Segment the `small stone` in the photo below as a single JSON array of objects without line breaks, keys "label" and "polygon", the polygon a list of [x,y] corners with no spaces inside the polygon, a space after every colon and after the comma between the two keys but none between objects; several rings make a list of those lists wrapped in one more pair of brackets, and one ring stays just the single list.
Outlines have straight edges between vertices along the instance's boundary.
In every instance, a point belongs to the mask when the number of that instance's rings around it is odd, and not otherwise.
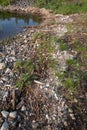
[{"label": "small stone", "polygon": [[63,100],[62,105],[63,108],[65,104],[65,103]]},{"label": "small stone", "polygon": [[16,109],[18,110],[23,106],[24,102],[24,100],[22,100],[18,103],[20,104],[17,104]]},{"label": "small stone", "polygon": [[7,80],[8,82],[9,78],[5,76],[6,77],[2,77],[2,80],[6,82]]},{"label": "small stone", "polygon": [[11,71],[11,69],[7,68],[5,72],[6,73],[10,73]]},{"label": "small stone", "polygon": [[46,87],[49,87],[50,86],[48,82],[46,85]]},{"label": "small stone", "polygon": [[46,115],[46,119],[49,120],[49,117],[47,113]]},{"label": "small stone", "polygon": [[4,122],[2,125],[1,130],[7,130],[8,128],[9,127],[7,122]]},{"label": "small stone", "polygon": [[66,121],[64,121],[64,125],[67,126],[68,125]]},{"label": "small stone", "polygon": [[27,43],[27,40],[24,40],[24,43]]},{"label": "small stone", "polygon": [[37,129],[38,125],[37,121],[36,123],[35,120],[33,120],[32,123],[32,127],[33,129]]},{"label": "small stone", "polygon": [[11,52],[12,53],[10,54],[15,56],[15,51],[13,49]]},{"label": "small stone", "polygon": [[75,98],[74,97],[74,102],[77,103],[79,101]]},{"label": "small stone", "polygon": [[26,107],[23,105],[21,109],[21,111],[26,111]]},{"label": "small stone", "polygon": [[26,35],[24,35],[24,39],[26,39]]},{"label": "small stone", "polygon": [[68,112],[69,110],[69,113],[73,113],[73,110],[69,108]]},{"label": "small stone", "polygon": [[9,113],[9,112],[2,110],[4,111],[1,111],[2,116],[6,118],[8,117]]},{"label": "small stone", "polygon": [[6,99],[8,96],[9,92],[7,91],[6,91],[3,97],[3,101],[6,101]]},{"label": "small stone", "polygon": [[6,67],[5,64],[6,63],[0,63],[0,70],[2,70]]},{"label": "small stone", "polygon": [[9,117],[15,119],[17,116],[17,111],[13,111],[15,112],[10,112]]},{"label": "small stone", "polygon": [[75,120],[74,114],[70,114],[70,117],[73,119],[71,120]]}]

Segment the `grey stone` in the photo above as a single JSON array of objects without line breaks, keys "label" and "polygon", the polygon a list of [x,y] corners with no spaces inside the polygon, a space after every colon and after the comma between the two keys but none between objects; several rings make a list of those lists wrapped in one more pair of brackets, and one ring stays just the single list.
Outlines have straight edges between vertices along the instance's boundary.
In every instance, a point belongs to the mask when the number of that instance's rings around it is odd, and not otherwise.
[{"label": "grey stone", "polygon": [[34,120],[32,122],[32,128],[35,129],[38,127],[38,123]]},{"label": "grey stone", "polygon": [[6,101],[6,99],[8,96],[9,92],[7,91],[6,91],[3,97],[3,101]]},{"label": "grey stone", "polygon": [[5,111],[4,109],[3,111],[1,111],[2,116],[6,118],[8,117],[9,113],[10,112]]},{"label": "grey stone", "polygon": [[23,105],[21,109],[21,111],[26,111],[26,107]]},{"label": "grey stone", "polygon": [[1,130],[7,130],[9,126],[7,122],[4,122],[2,125]]},{"label": "grey stone", "polygon": [[75,120],[74,114],[70,114],[70,117],[73,119],[71,120]]},{"label": "grey stone", "polygon": [[17,116],[17,111],[13,111],[15,112],[10,112],[9,117],[15,119]]}]

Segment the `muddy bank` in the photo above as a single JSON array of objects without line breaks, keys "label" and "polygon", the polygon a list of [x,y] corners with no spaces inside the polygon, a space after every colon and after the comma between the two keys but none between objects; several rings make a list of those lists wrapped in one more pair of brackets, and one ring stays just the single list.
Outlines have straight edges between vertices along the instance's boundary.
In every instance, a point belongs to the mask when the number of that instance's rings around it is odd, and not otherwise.
[{"label": "muddy bank", "polygon": [[17,6],[10,6],[4,7],[0,6],[0,11],[7,11],[12,13],[23,14],[37,15],[39,15],[41,18],[46,19],[50,17],[51,17],[51,15],[48,10],[47,10],[44,8],[40,9],[35,7],[30,7],[24,8]]}]

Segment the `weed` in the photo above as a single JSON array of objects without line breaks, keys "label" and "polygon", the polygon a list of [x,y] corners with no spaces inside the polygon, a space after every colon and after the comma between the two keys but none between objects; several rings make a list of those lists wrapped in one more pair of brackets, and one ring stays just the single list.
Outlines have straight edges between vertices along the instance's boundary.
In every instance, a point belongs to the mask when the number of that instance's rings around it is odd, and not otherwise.
[{"label": "weed", "polygon": [[68,45],[61,40],[59,40],[59,47],[60,51],[68,50]]},{"label": "weed", "polygon": [[16,69],[20,75],[20,77],[17,82],[17,85],[15,86],[20,87],[24,87],[22,86],[26,87],[30,84],[36,79],[45,78],[48,76],[48,72],[49,68],[54,68],[55,66],[56,61],[53,58],[52,60],[52,55],[54,51],[54,46],[56,39],[56,37],[52,36],[49,34],[35,33],[33,38],[34,38],[35,41],[39,39],[38,44],[38,46],[36,46],[35,51],[35,53],[31,56],[29,60],[23,61],[16,61],[14,65],[14,69]]},{"label": "weed", "polygon": [[47,0],[37,0],[36,2],[36,6],[41,7],[41,8],[44,7],[48,9],[54,10],[52,11],[55,13],[70,14],[78,12],[78,13],[81,12],[87,12],[87,7],[86,9],[87,5],[87,1],[85,0],[77,0],[79,1],[71,0],[72,1],[66,0],[49,0],[51,1]]},{"label": "weed", "polygon": [[31,75],[28,74],[30,73],[25,73],[27,74],[23,74],[20,78],[16,84],[16,87],[20,88],[27,87],[36,79],[37,79],[37,76]]},{"label": "weed", "polygon": [[65,87],[69,89],[70,90],[72,91],[70,92],[75,92],[76,90],[76,88],[75,83],[73,78],[69,78],[67,79],[63,82],[64,86]]}]

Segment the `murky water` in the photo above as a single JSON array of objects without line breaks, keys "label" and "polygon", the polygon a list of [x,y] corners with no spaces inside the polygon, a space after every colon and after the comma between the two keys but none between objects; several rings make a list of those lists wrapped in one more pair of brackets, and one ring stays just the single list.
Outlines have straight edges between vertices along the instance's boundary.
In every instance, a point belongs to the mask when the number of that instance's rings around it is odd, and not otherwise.
[{"label": "murky water", "polygon": [[15,35],[20,32],[22,32],[24,28],[20,28],[23,26],[27,26],[38,25],[40,23],[41,19],[40,20],[39,16],[36,16],[22,15],[23,14],[19,15],[6,12],[0,12],[0,40],[1,40],[5,38],[11,37]]}]

